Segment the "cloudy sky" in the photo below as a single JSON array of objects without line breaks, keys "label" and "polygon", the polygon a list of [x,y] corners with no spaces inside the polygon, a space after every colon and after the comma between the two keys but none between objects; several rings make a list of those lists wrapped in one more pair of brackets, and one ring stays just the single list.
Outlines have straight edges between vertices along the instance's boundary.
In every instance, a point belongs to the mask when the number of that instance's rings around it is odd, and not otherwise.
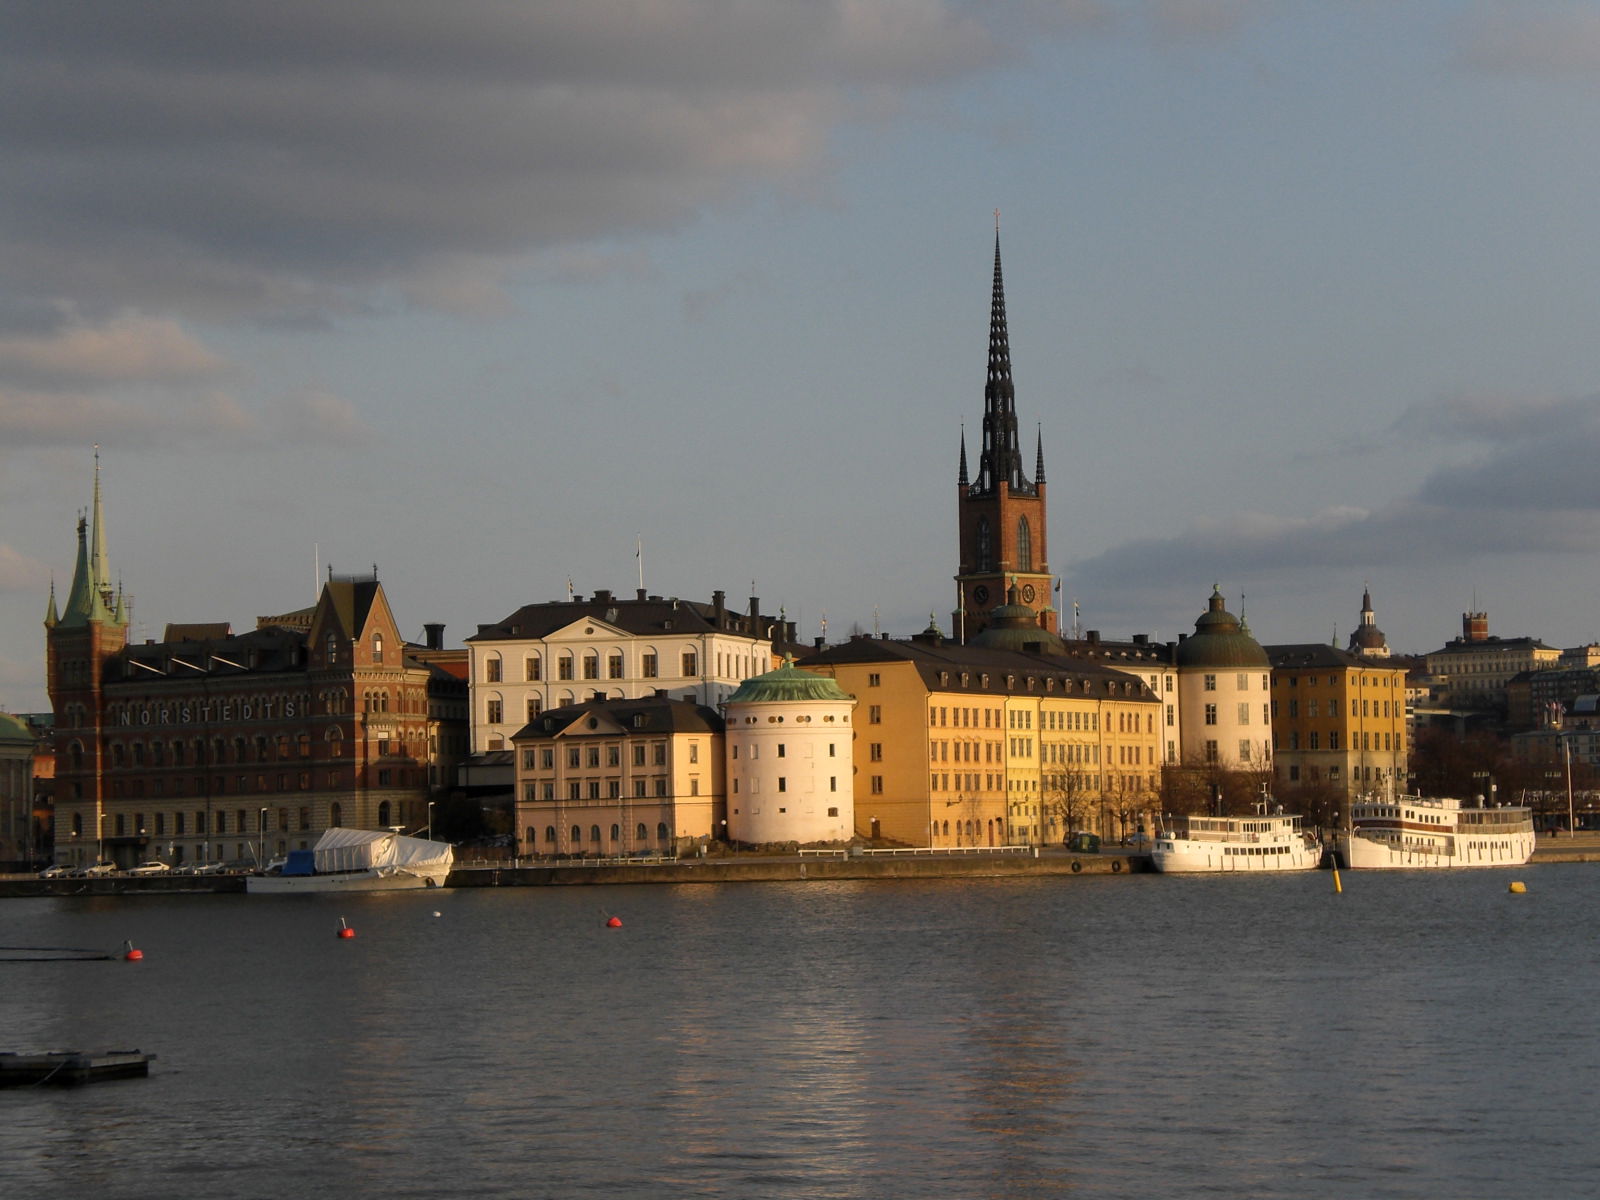
[{"label": "cloudy sky", "polygon": [[1464,609],[1487,610],[1492,632],[1570,646],[1600,637],[1600,10],[1581,2],[950,0],[635,0],[105,3],[5,3],[0,214],[0,708],[44,709],[41,620],[52,580],[64,594],[100,443],[111,563],[134,602],[135,637],[159,637],[167,621],[230,620],[236,628],[312,600],[318,570],[379,571],[407,633],[443,620],[451,644],[526,602],[637,585],[637,538],[650,592],[706,599],[716,587],[839,637],[855,626],[909,634],[952,608],[958,434],[981,416],[995,208],[1001,224],[1019,417],[1042,427],[1050,480],[1050,561],[1088,629],[1176,638],[1218,583],[1264,642],[1346,639],[1367,583],[1395,648],[1423,652],[1455,636]]}]

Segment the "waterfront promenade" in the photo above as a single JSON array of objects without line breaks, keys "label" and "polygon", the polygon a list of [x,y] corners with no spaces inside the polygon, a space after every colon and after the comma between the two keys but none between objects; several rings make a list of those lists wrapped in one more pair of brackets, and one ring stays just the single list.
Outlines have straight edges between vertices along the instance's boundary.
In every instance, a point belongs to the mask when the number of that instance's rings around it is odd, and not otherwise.
[{"label": "waterfront promenade", "polygon": [[[452,888],[534,887],[636,884],[673,884],[839,880],[1035,877],[1055,876],[1102,877],[1151,871],[1148,855],[1117,848],[1097,854],[1079,854],[1059,848],[1005,848],[961,853],[920,850],[862,854],[734,855],[651,861],[605,860],[462,862],[451,873],[447,885]],[[0,898],[32,896],[93,896],[123,894],[210,894],[244,892],[244,876],[114,876],[86,879],[42,880],[30,875],[0,876]],[[1539,835],[1531,865],[1568,862],[1600,862],[1600,832],[1581,832],[1575,835]]]}]

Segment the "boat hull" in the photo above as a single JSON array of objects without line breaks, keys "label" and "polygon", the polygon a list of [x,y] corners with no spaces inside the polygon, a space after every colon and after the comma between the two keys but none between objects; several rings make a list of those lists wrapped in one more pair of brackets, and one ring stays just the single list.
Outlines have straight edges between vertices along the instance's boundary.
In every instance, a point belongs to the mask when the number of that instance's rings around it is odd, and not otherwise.
[{"label": "boat hull", "polygon": [[1447,849],[1431,846],[1398,846],[1358,835],[1343,834],[1339,837],[1337,846],[1341,862],[1350,869],[1430,869],[1515,866],[1527,863],[1533,854],[1535,838],[1530,830],[1502,836],[1456,837],[1456,844]]},{"label": "boat hull", "polygon": [[1320,864],[1322,848],[1301,842],[1287,842],[1276,845],[1255,846],[1191,839],[1161,839],[1152,851],[1151,861],[1154,869],[1162,873],[1271,873],[1314,869]]},{"label": "boat hull", "polygon": [[396,872],[360,871],[329,874],[250,876],[246,878],[246,892],[254,894],[299,894],[337,892],[359,892],[417,890],[440,887],[444,885],[444,875],[424,875]]}]

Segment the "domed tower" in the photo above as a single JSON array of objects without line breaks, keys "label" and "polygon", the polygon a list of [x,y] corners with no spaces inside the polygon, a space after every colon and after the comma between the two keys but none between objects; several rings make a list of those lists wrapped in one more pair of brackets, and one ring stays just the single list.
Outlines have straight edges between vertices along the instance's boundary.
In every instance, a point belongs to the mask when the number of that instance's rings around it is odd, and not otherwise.
[{"label": "domed tower", "polygon": [[748,844],[846,842],[854,833],[852,728],[851,713],[856,701],[831,678],[800,670],[788,659],[778,669],[747,680],[724,702],[728,839]]},{"label": "domed tower", "polygon": [[1020,447],[1001,266],[997,213],[990,334],[981,449],[976,477],[969,479],[964,431],[961,438],[958,479],[959,567],[956,577],[960,604],[953,614],[955,639],[965,642],[987,625],[991,609],[1003,599],[1009,583],[1016,583],[1020,604],[1029,609],[1038,628],[1052,633],[1056,628],[1052,577],[1048,562],[1046,519],[1046,485],[1041,431],[1038,436],[1034,476],[1029,479]]},{"label": "domed tower", "polygon": [[1177,685],[1181,717],[1183,763],[1191,765],[1215,765],[1227,769],[1265,770],[1271,766],[1270,660],[1262,647],[1249,633],[1241,619],[1228,612],[1219,589],[1214,588],[1206,611],[1195,621],[1195,633],[1181,641],[1176,649]]},{"label": "domed tower", "polygon": [[1388,658],[1391,652],[1384,634],[1375,624],[1375,615],[1370,595],[1370,588],[1364,589],[1359,625],[1350,638],[1348,647],[1349,652],[1365,657]]}]

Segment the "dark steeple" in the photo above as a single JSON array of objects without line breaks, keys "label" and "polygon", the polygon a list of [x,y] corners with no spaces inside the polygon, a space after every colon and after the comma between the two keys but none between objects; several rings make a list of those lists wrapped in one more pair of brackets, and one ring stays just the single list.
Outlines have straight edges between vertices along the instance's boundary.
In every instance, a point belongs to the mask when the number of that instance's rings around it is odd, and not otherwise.
[{"label": "dark steeple", "polygon": [[969,480],[968,467],[963,425],[961,429],[959,467],[958,485],[964,487],[968,486]]},{"label": "dark steeple", "polygon": [[975,494],[994,494],[1003,481],[1015,495],[1034,495],[1034,486],[1023,473],[1019,448],[1003,284],[997,213],[993,285],[982,449],[977,481],[973,490]]},{"label": "dark steeple", "polygon": [[1042,426],[1039,426],[1037,434],[1036,471],[1034,481],[1036,485],[1044,485],[1046,480],[1042,442]]}]

